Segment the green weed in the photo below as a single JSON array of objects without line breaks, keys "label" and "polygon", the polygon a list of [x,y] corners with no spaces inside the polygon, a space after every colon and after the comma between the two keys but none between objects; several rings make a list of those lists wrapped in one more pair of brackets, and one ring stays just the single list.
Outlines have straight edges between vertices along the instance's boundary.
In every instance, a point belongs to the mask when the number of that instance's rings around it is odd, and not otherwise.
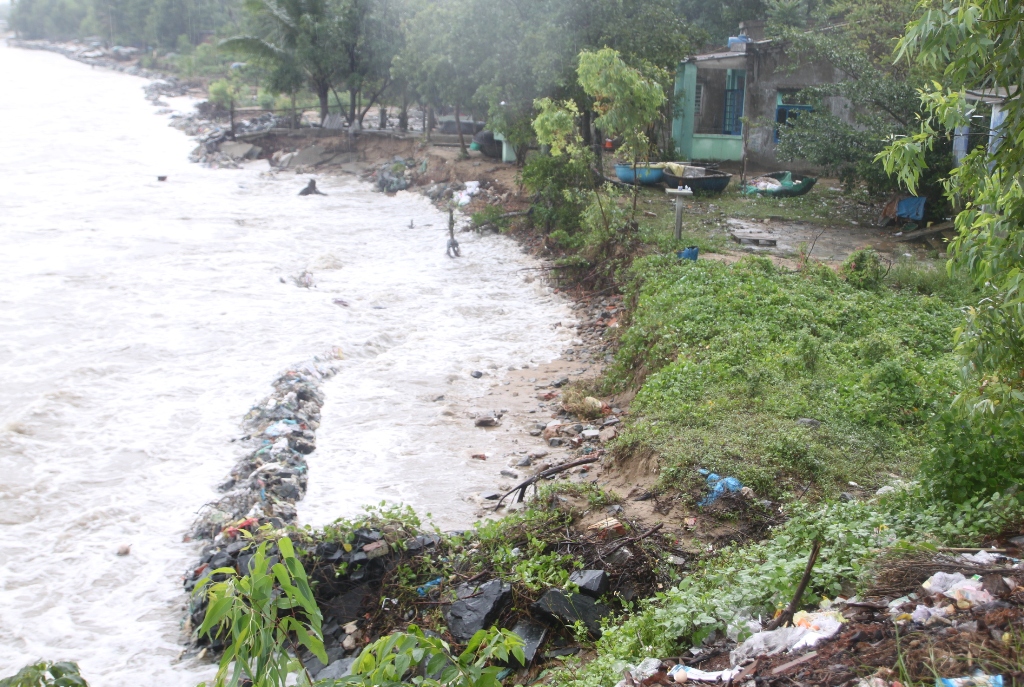
[{"label": "green weed", "polygon": [[618,387],[641,386],[631,409],[634,419],[619,441],[619,453],[648,447],[662,455],[662,481],[677,484],[697,466],[736,476],[762,494],[774,497],[810,482],[832,493],[849,481],[878,486],[888,473],[912,472],[928,452],[930,418],[945,409],[959,382],[950,332],[964,320],[955,303],[910,291],[856,289],[827,268],[811,265],[800,273],[783,272],[765,258],[749,257],[731,266],[711,261],[685,262],[655,256],[635,262],[627,297],[635,306],[609,378]]}]

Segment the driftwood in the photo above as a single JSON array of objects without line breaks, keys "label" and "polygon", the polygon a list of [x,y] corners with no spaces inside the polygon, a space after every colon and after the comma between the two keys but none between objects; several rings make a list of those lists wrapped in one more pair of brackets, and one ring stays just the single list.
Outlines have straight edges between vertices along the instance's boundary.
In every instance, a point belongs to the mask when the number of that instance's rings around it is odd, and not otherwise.
[{"label": "driftwood", "polygon": [[907,242],[924,239],[935,236],[954,229],[954,222],[942,222],[928,227],[919,229],[905,233],[896,239],[897,242]]},{"label": "driftwood", "polygon": [[564,471],[582,465],[594,463],[598,461],[597,456],[576,461],[559,466],[553,467],[540,472],[516,486],[501,496],[494,508],[495,511],[501,506],[503,501],[510,495],[518,491],[519,495],[515,502],[520,502],[524,501],[527,489],[531,486],[533,486],[541,479]]},{"label": "driftwood", "polygon": [[806,567],[793,598],[782,613],[765,625],[765,630],[774,630],[791,621],[803,595],[809,583],[812,571],[820,551],[822,545],[821,541],[816,540],[813,545]]}]

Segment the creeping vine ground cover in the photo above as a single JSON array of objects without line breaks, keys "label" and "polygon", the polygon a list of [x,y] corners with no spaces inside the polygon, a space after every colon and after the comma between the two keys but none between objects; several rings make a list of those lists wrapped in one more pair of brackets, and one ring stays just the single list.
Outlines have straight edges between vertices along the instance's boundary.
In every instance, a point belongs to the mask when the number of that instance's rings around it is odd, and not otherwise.
[{"label": "creeping vine ground cover", "polygon": [[624,386],[642,383],[631,410],[636,420],[623,437],[620,449],[644,446],[658,451],[662,461],[662,480],[685,487],[699,466],[738,477],[762,496],[773,497],[814,484],[825,493],[836,493],[848,480],[875,487],[892,473],[909,474],[928,451],[930,418],[947,406],[959,386],[951,333],[964,319],[954,300],[907,289],[856,289],[827,267],[811,265],[799,273],[780,270],[765,258],[749,257],[731,265],[705,259],[695,263],[658,256],[636,261],[628,297],[636,304],[612,373],[612,382]]}]

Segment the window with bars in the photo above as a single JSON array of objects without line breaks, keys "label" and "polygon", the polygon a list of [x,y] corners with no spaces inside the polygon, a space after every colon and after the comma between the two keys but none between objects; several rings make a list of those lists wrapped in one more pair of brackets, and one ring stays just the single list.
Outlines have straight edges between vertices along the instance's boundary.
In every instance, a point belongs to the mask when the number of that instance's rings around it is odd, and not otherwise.
[{"label": "window with bars", "polygon": [[703,114],[704,90],[704,85],[701,83],[697,83],[695,87],[694,102],[694,111],[695,115],[699,116]]},{"label": "window with bars", "polygon": [[727,73],[723,125],[722,133],[728,135],[742,135],[742,124],[741,119],[743,115],[745,76],[745,70],[737,70],[729,69]]}]

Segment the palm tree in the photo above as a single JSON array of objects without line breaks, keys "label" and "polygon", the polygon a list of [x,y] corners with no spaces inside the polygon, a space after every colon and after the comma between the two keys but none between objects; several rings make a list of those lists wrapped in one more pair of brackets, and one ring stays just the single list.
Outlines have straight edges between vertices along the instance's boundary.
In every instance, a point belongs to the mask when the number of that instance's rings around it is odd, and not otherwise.
[{"label": "palm tree", "polygon": [[246,0],[246,7],[265,27],[265,36],[237,36],[221,42],[221,48],[257,59],[267,60],[277,67],[289,66],[302,74],[311,91],[317,95],[320,107],[321,122],[328,116],[328,98],[339,73],[338,57],[342,54],[339,48],[340,28],[335,14],[331,10],[328,0]]}]

